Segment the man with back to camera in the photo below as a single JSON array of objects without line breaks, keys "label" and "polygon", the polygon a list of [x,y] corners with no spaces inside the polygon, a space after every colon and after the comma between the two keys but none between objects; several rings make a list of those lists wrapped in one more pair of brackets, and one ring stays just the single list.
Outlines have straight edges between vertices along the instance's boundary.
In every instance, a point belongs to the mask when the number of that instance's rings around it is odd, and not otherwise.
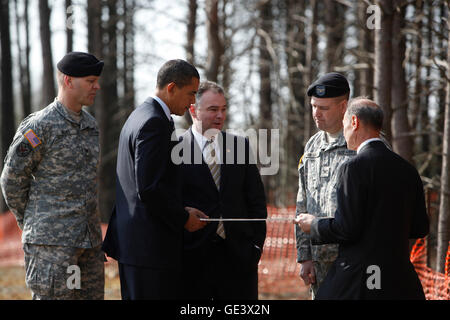
[{"label": "man with back to camera", "polygon": [[[99,133],[95,119],[81,107],[93,105],[96,93],[100,88],[98,81],[104,64],[91,54],[80,52],[72,52],[65,55],[57,64],[58,95],[54,101],[45,108],[26,117],[20,125],[8,152],[1,178],[1,185],[5,200],[16,218],[19,226],[23,231],[22,236],[26,274],[26,283],[32,292],[32,299],[104,299],[104,255],[101,250],[101,239],[100,218],[97,206],[97,169],[99,158]],[[80,286],[68,279],[79,269]]]},{"label": "man with back to camera", "polygon": [[[265,219],[267,215],[264,187],[256,164],[252,162],[252,157],[248,139],[226,133],[222,131],[226,116],[227,104],[223,88],[210,80],[200,83],[195,105],[191,106],[190,111],[194,124],[182,137],[183,151],[188,155],[181,167],[183,180],[182,193],[184,205],[199,208],[212,218],[253,218]],[[215,300],[234,299],[258,300],[258,263],[261,256],[266,235],[266,225],[264,221],[255,221],[251,222],[211,222],[204,228],[196,232],[184,232],[183,275],[182,286],[185,299]]]},{"label": "man with back to camera", "polygon": [[179,166],[175,165],[171,158],[172,148],[178,143],[178,139],[171,139],[174,129],[173,119],[170,114],[183,115],[194,101],[200,78],[196,68],[184,60],[169,60],[158,71],[156,93],[132,112],[123,127],[120,135],[117,162],[116,205],[110,220],[103,247],[108,256],[118,260],[122,299],[128,300],[145,299],[175,299],[179,297],[181,269],[182,239],[184,228],[191,233],[207,225],[198,217],[207,217],[199,210],[192,208],[183,208],[181,199]]},{"label": "man with back to camera", "polygon": [[[342,131],[342,121],[350,94],[350,89],[347,79],[339,73],[332,72],[323,75],[309,86],[307,93],[311,98],[312,115],[316,125],[320,131],[311,137],[306,144],[303,155],[300,160],[298,169],[299,173],[299,186],[296,204],[296,216],[305,211],[318,216],[333,216],[336,208],[337,169],[341,164],[355,155],[354,151],[348,149]],[[295,229],[296,234],[297,260],[300,264],[300,275],[306,285],[311,284],[311,293],[313,298],[337,255],[337,245],[312,245],[309,235],[305,233],[296,224]]]},{"label": "man with back to camera", "polygon": [[317,299],[425,299],[423,289],[409,257],[409,238],[416,239],[428,235],[429,221],[426,210],[422,181],[416,169],[408,162],[390,150],[380,138],[384,111],[374,102],[365,98],[357,98],[350,101],[343,122],[344,134],[349,149],[357,151],[357,155],[339,168],[337,194],[337,209],[334,218],[325,218],[307,214],[300,214],[297,221],[304,232],[309,233],[313,244],[339,243],[339,254],[317,293]]}]

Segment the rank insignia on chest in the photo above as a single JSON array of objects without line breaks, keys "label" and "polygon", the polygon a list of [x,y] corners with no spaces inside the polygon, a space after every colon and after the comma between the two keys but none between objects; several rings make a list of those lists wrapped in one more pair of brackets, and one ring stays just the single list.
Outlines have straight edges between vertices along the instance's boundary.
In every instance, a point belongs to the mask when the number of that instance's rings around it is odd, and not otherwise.
[{"label": "rank insignia on chest", "polygon": [[35,148],[41,144],[41,141],[37,136],[32,129],[29,129],[24,135],[24,136],[29,142],[33,148]]},{"label": "rank insignia on chest", "polygon": [[326,166],[322,166],[321,168],[321,172],[320,177],[323,178],[327,178],[329,176],[330,172],[330,167]]}]

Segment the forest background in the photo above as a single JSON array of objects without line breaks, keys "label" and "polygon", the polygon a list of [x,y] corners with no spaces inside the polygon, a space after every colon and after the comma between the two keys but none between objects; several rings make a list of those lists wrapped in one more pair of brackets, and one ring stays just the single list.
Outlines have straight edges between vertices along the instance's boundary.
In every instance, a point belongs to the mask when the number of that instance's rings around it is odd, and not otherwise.
[{"label": "forest background", "polygon": [[[450,97],[449,2],[445,0],[378,0],[374,1],[340,0],[182,0],[172,1],[150,0],[0,0],[1,70],[1,112],[0,151],[4,158],[19,122],[29,114],[47,106],[56,97],[55,64],[69,51],[89,51],[105,62],[99,93],[94,106],[86,109],[97,118],[100,131],[101,156],[99,170],[99,207],[103,222],[107,222],[114,202],[115,167],[120,129],[131,111],[155,91],[157,69],[167,60],[177,58],[187,59],[199,69],[202,80],[216,81],[224,87],[228,101],[227,128],[238,130],[268,129],[269,157],[279,159],[276,174],[263,176],[268,203],[277,207],[294,207],[298,184],[297,166],[307,140],[316,132],[306,89],[320,74],[332,71],[343,73],[350,80],[352,96],[364,95],[376,101],[385,111],[384,133],[396,152],[417,167],[424,183],[431,222],[431,230],[428,240],[428,265],[439,272],[444,272],[445,257],[450,239]],[[191,122],[190,116],[176,118],[177,128],[187,128]],[[0,213],[7,210],[4,200],[0,197]],[[276,132],[275,142],[271,138],[272,132]]]}]

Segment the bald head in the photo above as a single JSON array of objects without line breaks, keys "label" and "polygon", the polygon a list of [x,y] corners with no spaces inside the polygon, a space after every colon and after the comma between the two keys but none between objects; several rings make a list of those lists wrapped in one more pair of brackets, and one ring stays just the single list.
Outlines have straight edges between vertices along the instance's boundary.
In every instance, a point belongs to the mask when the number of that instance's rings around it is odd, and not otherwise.
[{"label": "bald head", "polygon": [[346,112],[346,116],[350,116],[355,115],[365,126],[369,126],[373,129],[379,131],[382,129],[383,121],[383,110],[373,101],[365,97],[356,97],[358,98],[351,99],[348,103]]},{"label": "bald head", "polygon": [[351,150],[357,150],[360,144],[366,140],[373,138],[378,138],[383,124],[383,111],[375,102],[365,97],[358,97],[350,100],[348,103],[347,109],[344,116],[343,123],[344,130],[343,131],[345,139],[347,143],[347,148]]}]

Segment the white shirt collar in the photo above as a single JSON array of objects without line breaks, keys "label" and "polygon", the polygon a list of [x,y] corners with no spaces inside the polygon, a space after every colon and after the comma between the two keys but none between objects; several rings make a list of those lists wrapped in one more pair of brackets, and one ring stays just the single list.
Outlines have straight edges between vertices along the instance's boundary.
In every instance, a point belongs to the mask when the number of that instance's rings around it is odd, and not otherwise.
[{"label": "white shirt collar", "polygon": [[208,140],[208,139],[196,130],[195,126],[192,126],[192,131],[195,139],[197,143],[200,147],[201,150],[203,151],[205,145]]},{"label": "white shirt collar", "polygon": [[[203,154],[206,150],[205,149],[205,145],[209,140],[204,136],[196,130],[195,126],[191,127],[195,140],[199,146]],[[213,141],[214,147],[216,154],[216,156],[220,164],[221,156],[220,158],[221,153],[220,146],[219,148],[219,143],[217,141],[217,137],[219,133],[217,133],[217,134],[212,137],[214,137]]]},{"label": "white shirt collar", "polygon": [[384,142],[379,138],[371,138],[366,140],[362,143],[361,143],[357,149],[357,155],[363,147],[373,141],[379,141]]},{"label": "white shirt collar", "polygon": [[171,116],[170,110],[163,100],[156,96],[152,96],[152,98],[156,100],[161,106],[168,119],[168,120],[173,122],[173,118]]}]

